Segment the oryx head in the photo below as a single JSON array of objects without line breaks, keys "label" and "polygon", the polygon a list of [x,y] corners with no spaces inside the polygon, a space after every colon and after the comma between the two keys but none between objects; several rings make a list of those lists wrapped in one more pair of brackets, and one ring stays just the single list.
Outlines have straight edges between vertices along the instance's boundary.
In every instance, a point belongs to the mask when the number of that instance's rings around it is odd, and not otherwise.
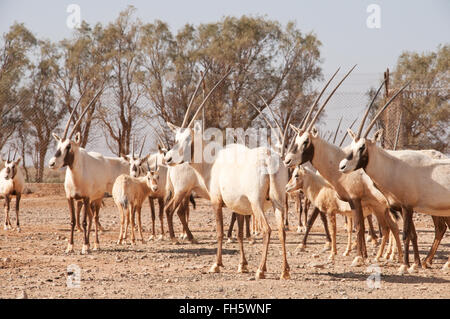
[{"label": "oryx head", "polygon": [[49,162],[49,167],[52,169],[58,169],[64,166],[71,166],[74,160],[76,154],[81,142],[81,135],[78,131],[74,138],[72,141],[72,137],[80,124],[82,119],[85,114],[95,102],[104,89],[102,87],[99,91],[90,102],[83,111],[78,119],[74,125],[70,133],[68,134],[69,127],[72,119],[79,103],[84,94],[82,95],[73,109],[66,124],[63,134],[60,138],[56,133],[51,133],[57,142],[57,150],[54,155]]},{"label": "oryx head", "polygon": [[10,159],[10,151],[8,151],[8,156],[6,160],[2,158],[0,159],[4,162],[5,168],[6,169],[2,170],[3,176],[1,177],[5,179],[5,180],[14,179],[14,178],[17,173],[18,168],[19,170],[19,165],[21,160],[20,156],[17,160],[15,159],[17,152],[17,150],[16,150],[12,159]]},{"label": "oryx head", "polygon": [[305,173],[305,169],[300,165],[298,165],[294,170],[292,175],[291,178],[286,186],[286,192],[292,192],[301,189],[303,189],[303,181]]},{"label": "oryx head", "polygon": [[193,155],[194,145],[194,134],[201,132],[202,129],[198,123],[193,124],[208,99],[214,91],[226,78],[231,72],[230,68],[223,77],[215,85],[202,102],[189,123],[187,121],[192,105],[198,90],[204,79],[206,72],[203,74],[198,83],[189,104],[181,126],[181,128],[169,122],[166,123],[175,135],[175,145],[165,154],[164,159],[165,163],[171,166],[190,161]]},{"label": "oryx head", "polygon": [[151,190],[152,192],[156,192],[158,190],[159,174],[159,166],[157,162],[157,160],[154,168],[150,168],[150,167],[147,161],[147,168],[148,170],[146,175],[146,179],[147,185]]},{"label": "oryx head", "polygon": [[328,86],[340,69],[337,70],[326,84],[310,108],[302,123],[301,127],[296,127],[291,124],[291,128],[297,133],[289,148],[286,156],[284,162],[289,168],[312,160],[314,156],[314,145],[313,140],[318,137],[318,132],[314,125],[330,98],[356,66],[356,64],[343,78],[329,95],[328,97],[317,112],[312,120],[308,123],[313,111],[318,103],[322,95]]},{"label": "oryx head", "polygon": [[138,156],[135,156],[134,146],[134,142],[133,140],[132,147],[132,153],[128,155],[123,155],[122,153],[121,157],[125,159],[130,165],[130,176],[135,177],[143,176],[145,173],[145,169],[143,168],[143,164],[146,163],[150,155],[151,154],[145,155],[147,156],[142,157],[142,153],[145,142],[145,136]]},{"label": "oryx head", "polygon": [[363,118],[358,131],[356,134],[349,128],[348,132],[352,139],[352,143],[346,149],[346,156],[339,164],[339,170],[344,173],[347,173],[361,168],[365,169],[369,161],[370,155],[370,149],[381,139],[383,131],[382,129],[376,132],[373,139],[368,139],[367,136],[381,114],[395,98],[400,93],[410,84],[408,83],[399,90],[390,99],[377,113],[368,126],[364,134],[362,134],[364,123],[369,113],[371,107],[384,83],[384,81],[376,93]]}]

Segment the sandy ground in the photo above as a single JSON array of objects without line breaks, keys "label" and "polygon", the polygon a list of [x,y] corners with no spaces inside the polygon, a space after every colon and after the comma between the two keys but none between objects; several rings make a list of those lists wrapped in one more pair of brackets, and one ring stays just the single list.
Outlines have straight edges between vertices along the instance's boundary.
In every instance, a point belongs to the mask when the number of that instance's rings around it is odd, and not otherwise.
[{"label": "sandy ground", "polygon": [[[450,298],[450,274],[440,271],[450,252],[450,236],[446,234],[436,255],[432,270],[419,270],[417,274],[397,275],[398,263],[380,263],[380,275],[379,288],[371,289],[366,282],[371,273],[367,271],[367,266],[354,268],[350,267],[354,252],[348,257],[341,256],[345,248],[346,238],[342,217],[338,216],[338,255],[333,265],[327,263],[328,253],[322,251],[325,238],[321,222],[317,221],[309,240],[309,246],[305,252],[294,251],[303,235],[296,234],[297,218],[290,206],[291,229],[287,234],[288,261],[291,269],[291,280],[283,281],[278,280],[281,270],[281,248],[277,235],[277,231],[273,231],[267,265],[266,280],[254,280],[254,273],[261,257],[262,240],[257,236],[255,245],[245,244],[250,273],[246,274],[237,273],[239,254],[237,242],[224,245],[223,258],[225,268],[219,274],[211,274],[207,271],[214,261],[216,251],[215,218],[209,205],[205,200],[197,199],[197,210],[191,210],[190,227],[199,244],[183,243],[176,245],[168,241],[152,241],[135,245],[116,245],[118,233],[119,215],[111,198],[106,199],[101,213],[100,222],[108,230],[100,235],[100,251],[84,255],[80,254],[82,242],[80,233],[75,233],[75,253],[67,255],[64,252],[69,234],[69,220],[67,202],[55,187],[48,186],[38,193],[23,196],[21,215],[22,232],[0,230],[0,298],[14,298],[22,296],[24,291],[29,298]],[[425,256],[432,243],[434,230],[430,216],[415,216],[418,232],[421,257]],[[79,287],[68,287],[68,272],[75,271],[78,266],[80,271]],[[149,238],[150,218],[147,202],[143,208],[144,237]],[[227,230],[231,214],[225,209],[224,217]],[[273,213],[269,210],[268,215],[273,229],[275,228]],[[177,233],[182,228],[176,216],[174,220]],[[372,260],[376,249],[367,244]],[[12,211],[12,223],[15,224],[15,215]]]}]

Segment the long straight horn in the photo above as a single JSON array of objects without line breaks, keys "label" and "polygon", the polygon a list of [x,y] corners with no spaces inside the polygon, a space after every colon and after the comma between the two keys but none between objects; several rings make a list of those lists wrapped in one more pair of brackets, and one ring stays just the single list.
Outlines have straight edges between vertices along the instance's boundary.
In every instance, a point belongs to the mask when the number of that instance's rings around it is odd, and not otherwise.
[{"label": "long straight horn", "polygon": [[132,139],[132,157],[134,161],[135,155],[135,136],[133,136]]},{"label": "long straight horn", "polygon": [[181,128],[184,128],[188,119],[191,109],[193,102],[202,83],[211,65],[208,65],[208,66],[205,71],[206,72],[201,72],[201,77],[199,81],[196,86],[195,90],[192,96],[187,109],[182,123]]},{"label": "long straight horn", "polygon": [[341,117],[336,130],[334,136],[333,141],[333,143],[334,145],[337,137],[337,135],[339,131],[340,127],[343,117],[341,115]]},{"label": "long straight horn", "polygon": [[8,150],[8,155],[7,162],[10,162],[10,147]]},{"label": "long straight horn", "polygon": [[[270,122],[261,110],[249,100],[248,99],[244,97],[244,98],[251,106],[257,110],[259,114],[263,117],[264,120],[269,126],[272,130],[275,130],[273,126],[272,126]],[[279,143],[281,144],[281,141],[279,136],[277,134],[276,137]]]},{"label": "long straight horn", "polygon": [[[348,134],[348,131],[346,131],[339,145],[340,148],[343,144]],[[350,130],[356,122],[358,118],[358,116],[351,124],[349,128]]]},{"label": "long straight horn", "polygon": [[375,124],[377,120],[381,114],[391,103],[410,83],[411,82],[408,82],[390,98],[388,102],[379,110],[367,128],[365,132],[363,137],[366,138],[368,134],[372,128]]},{"label": "long straight horn", "polygon": [[321,107],[317,112],[315,115],[315,116],[311,122],[309,124],[306,130],[306,131],[310,131],[314,124],[318,118],[318,117],[325,107],[330,99],[343,82],[354,69],[356,67],[356,63],[348,72],[338,84],[330,94]]},{"label": "long straight horn", "polygon": [[365,113],[362,119],[357,135],[356,139],[359,139],[361,135],[364,125],[365,122],[368,116],[370,110],[380,91],[384,85],[386,83],[383,80],[380,86],[372,100]]},{"label": "long straight horn", "polygon": [[86,113],[90,107],[92,107],[97,99],[103,91],[103,88],[99,90],[99,91],[90,102],[86,108],[85,108],[77,121],[73,127],[70,133],[68,138],[71,139],[77,128],[80,124],[83,117]]},{"label": "long straight horn", "polygon": [[141,146],[141,148],[139,154],[139,158],[141,158],[143,149],[145,144],[146,136],[145,134],[143,142]]},{"label": "long straight horn", "polygon": [[275,115],[272,109],[267,103],[263,97],[259,95],[260,98],[269,110],[271,113],[274,121],[277,126],[277,127],[279,131],[280,136],[284,135],[283,134],[283,130],[282,130],[280,125],[276,119]]},{"label": "long straight horn", "polygon": [[281,157],[283,158],[285,154],[285,150],[286,140],[287,133],[292,117],[293,112],[291,112],[288,118],[283,135],[281,146]]},{"label": "long straight horn", "polygon": [[15,148],[15,150],[12,160],[14,161],[16,157],[17,153],[17,148]]},{"label": "long straight horn", "polygon": [[218,81],[211,91],[208,94],[205,99],[204,99],[191,120],[187,126],[187,127],[191,127],[191,126],[194,122],[196,118],[200,112],[211,95],[215,90],[228,76],[232,71],[231,67],[226,74],[222,77],[220,81]]},{"label": "long straight horn", "polygon": [[301,127],[302,130],[304,130],[311,116],[313,111],[317,105],[320,99],[327,88],[336,75],[340,70],[340,66],[328,81],[310,108],[303,122],[303,124]]},{"label": "long straight horn", "polygon": [[85,90],[78,100],[71,113],[65,127],[62,138],[63,140],[66,138],[70,124],[71,121],[77,108],[85,94],[86,94],[87,90]]}]

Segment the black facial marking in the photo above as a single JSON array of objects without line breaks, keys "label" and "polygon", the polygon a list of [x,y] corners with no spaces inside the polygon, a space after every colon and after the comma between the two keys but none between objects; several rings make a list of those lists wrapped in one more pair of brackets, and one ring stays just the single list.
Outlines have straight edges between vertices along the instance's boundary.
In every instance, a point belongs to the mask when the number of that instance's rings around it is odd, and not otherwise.
[{"label": "black facial marking", "polygon": [[313,143],[309,143],[309,145],[303,150],[301,158],[301,164],[308,162],[312,162],[312,160],[314,156],[314,147]]},{"label": "black facial marking", "polygon": [[367,166],[369,158],[368,156],[368,152],[366,150],[365,152],[365,147],[363,147],[358,150],[359,154],[359,159],[357,164],[355,170],[361,168],[365,170],[365,169]]},{"label": "black facial marking", "polygon": [[74,155],[73,151],[69,147],[64,158],[64,161],[63,166],[69,166],[71,169],[74,161]]}]

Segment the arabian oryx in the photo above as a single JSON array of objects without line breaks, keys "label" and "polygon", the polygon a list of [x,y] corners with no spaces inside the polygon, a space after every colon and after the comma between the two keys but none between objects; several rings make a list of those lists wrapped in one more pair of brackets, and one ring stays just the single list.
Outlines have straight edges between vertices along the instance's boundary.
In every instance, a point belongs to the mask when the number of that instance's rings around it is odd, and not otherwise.
[{"label": "arabian oryx", "polygon": [[[286,234],[283,225],[283,218],[285,210],[285,199],[286,193],[284,188],[288,181],[288,172],[279,155],[264,147],[250,149],[240,144],[232,144],[217,152],[215,159],[203,159],[199,162],[191,160],[195,157],[194,152],[188,152],[197,148],[202,156],[205,148],[199,136],[203,136],[201,125],[192,126],[200,111],[205,105],[206,98],[195,113],[188,125],[179,127],[172,124],[168,124],[175,132],[175,145],[165,154],[165,162],[170,165],[176,165],[187,161],[202,180],[203,189],[208,195],[216,214],[218,248],[216,261],[209,272],[219,272],[222,264],[223,221],[222,210],[224,206],[240,214],[238,218],[239,231],[240,261],[238,272],[247,272],[247,262],[243,248],[243,216],[253,214],[254,218],[262,221],[263,231],[263,252],[261,262],[256,273],[256,279],[265,278],[266,265],[271,229],[267,221],[264,211],[270,207],[274,208],[277,221],[283,256],[283,261],[281,278],[286,279],[290,278],[285,245]],[[229,71],[208,94],[208,97],[213,91],[228,75],[232,71]]]},{"label": "arabian oryx", "polygon": [[[359,169],[363,169],[392,205],[401,205],[404,221],[404,235],[405,243],[409,241],[410,237],[415,235],[412,219],[413,210],[425,214],[444,217],[450,217],[450,159],[435,159],[419,151],[406,150],[396,151],[386,151],[375,143],[381,138],[382,130],[377,131],[373,139],[366,138],[377,119],[389,104],[385,104],[378,112],[362,136],[361,132],[366,117],[364,117],[357,135],[350,130],[349,133],[353,139],[347,153],[343,154],[338,167],[341,172],[353,174],[352,172]],[[404,262],[399,271],[403,272],[409,265],[406,252]],[[420,264],[420,259],[416,258],[416,263],[410,271],[414,271]],[[402,91],[408,84],[396,93],[391,100]],[[448,269],[450,261],[443,266]]]},{"label": "arabian oryx", "polygon": [[[265,122],[269,125],[277,140],[273,150],[279,154],[282,159],[284,159],[286,148],[285,149],[287,132],[291,118],[289,115],[284,132],[281,128],[281,126],[275,118],[274,112],[262,97],[260,97],[266,106],[270,111],[275,121],[277,128],[277,130],[272,126],[270,122],[261,110],[254,104],[251,101],[247,100],[252,107],[262,116]],[[331,247],[331,239],[328,226],[327,217],[325,213],[319,210],[315,208],[315,206],[308,224],[307,221],[307,208],[304,212],[305,216],[305,234],[303,238],[303,247],[306,247],[306,240],[316,218],[320,213],[321,220],[322,220],[327,240],[324,249],[327,249]],[[301,224],[301,220],[302,206],[300,200],[300,190],[295,192],[289,192],[286,198],[286,213],[284,221],[284,225],[288,230],[288,196],[293,196],[295,201],[296,211],[299,210],[299,228]],[[292,176],[292,169],[289,169],[289,176]],[[309,199],[305,196],[305,205]]]},{"label": "arabian oryx", "polygon": [[333,94],[354,68],[354,66],[338,84],[325,101],[309,124],[308,122],[309,118],[325,89],[337,73],[335,73],[319,95],[308,112],[307,119],[301,128],[291,126],[297,133],[296,137],[287,154],[284,163],[290,167],[308,162],[309,161],[319,171],[320,175],[334,187],[338,194],[340,199],[349,203],[353,211],[353,221],[356,225],[357,231],[357,256],[351,265],[360,265],[367,256],[365,241],[364,221],[363,216],[363,207],[367,208],[375,214],[382,231],[382,240],[376,258],[377,261],[382,255],[390,231],[393,231],[399,251],[401,250],[398,227],[389,214],[389,206],[387,201],[383,195],[374,185],[370,177],[361,170],[355,172],[351,174],[344,174],[340,172],[337,167],[339,162],[343,157],[345,153],[342,149],[322,139],[313,125]]},{"label": "arabian oryx", "polygon": [[16,149],[12,161],[10,158],[10,152],[9,150],[7,160],[1,159],[4,163],[5,167],[0,171],[0,195],[4,196],[5,202],[5,218],[4,229],[6,230],[11,229],[12,225],[9,216],[11,197],[16,195],[16,203],[15,207],[16,215],[16,223],[17,231],[20,232],[19,213],[19,208],[21,196],[25,186],[25,181],[21,170],[19,166],[21,160],[21,156],[17,160],[15,159],[17,151]]},{"label": "arabian oryx", "polygon": [[134,230],[135,226],[135,213],[137,213],[138,229],[142,243],[145,243],[142,232],[141,213],[142,205],[145,199],[149,196],[150,192],[156,192],[158,189],[158,181],[159,177],[157,165],[153,170],[148,167],[148,170],[145,176],[139,177],[135,177],[125,174],[120,175],[115,181],[112,190],[112,196],[121,216],[121,223],[119,235],[118,244],[122,244],[122,242],[126,237],[128,229],[128,225],[131,224],[131,243],[135,245],[135,234]]},{"label": "arabian oryx", "polygon": [[[68,135],[68,130],[76,108],[75,106],[66,124],[62,137],[52,133],[57,142],[57,150],[54,156],[49,160],[49,167],[52,169],[58,169],[62,167],[66,167],[64,187],[69,207],[69,211],[71,219],[71,233],[66,252],[73,252],[73,239],[74,229],[76,224],[74,206],[74,201],[78,200],[82,200],[84,206],[82,220],[82,225],[84,236],[82,251],[83,255],[89,252],[89,236],[92,219],[91,207],[90,203],[102,199],[104,196],[105,192],[111,193],[114,182],[118,175],[129,173],[129,166],[128,162],[121,158],[105,157],[98,153],[94,152],[88,152],[80,146],[81,136],[79,132],[72,138],[84,115],[87,111],[94,103],[102,91],[101,89],[91,101],[81,114]],[[95,237],[94,250],[99,249],[98,232],[97,222],[95,225]]]}]

